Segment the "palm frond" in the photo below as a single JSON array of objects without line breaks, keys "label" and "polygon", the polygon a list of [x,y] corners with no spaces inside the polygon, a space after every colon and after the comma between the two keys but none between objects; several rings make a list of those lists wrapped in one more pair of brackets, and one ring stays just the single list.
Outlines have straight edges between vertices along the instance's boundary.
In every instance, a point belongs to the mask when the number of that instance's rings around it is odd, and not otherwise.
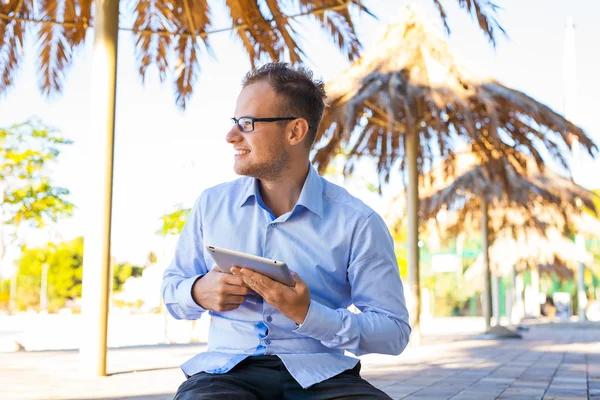
[{"label": "palm frond", "polygon": [[[211,20],[210,9],[207,0],[183,0],[189,5],[194,33],[202,33],[207,32],[211,24]],[[203,43],[208,53],[213,55],[213,51],[208,40],[208,36],[203,35],[198,39],[203,41]]]},{"label": "palm frond", "polygon": [[293,37],[295,33],[291,26],[289,25],[288,21],[279,5],[279,0],[266,0],[267,5],[273,17],[273,20],[286,46],[291,63],[299,63],[304,54]]},{"label": "palm frond", "polygon": [[448,34],[452,33],[451,32],[450,28],[447,21],[447,14],[444,8],[441,3],[441,0],[433,0],[433,2],[436,7],[438,11],[446,32]]},{"label": "palm frond", "polygon": [[91,4],[89,0],[80,1],[74,0],[65,0],[61,2],[54,0],[40,0],[40,19],[47,21],[60,21],[74,23],[74,26],[69,26],[57,24],[43,24],[38,32],[39,59],[38,57],[39,86],[43,94],[49,97],[61,93],[67,75],[72,65],[74,53],[81,47],[85,39],[85,34],[91,11]]},{"label": "palm frond", "polygon": [[[199,55],[201,51],[200,43],[203,43],[207,52],[211,53],[210,45],[206,36],[200,35],[207,29],[210,24],[210,14],[206,0],[177,0],[177,6],[174,12],[175,17],[173,23],[177,32],[183,32],[190,33],[192,36],[186,36],[180,35],[175,50],[177,58],[177,63],[175,67],[175,91],[176,105],[184,110],[192,94],[194,85],[200,72],[200,68]],[[167,68],[166,61],[164,67]]]},{"label": "palm frond", "polygon": [[0,49],[0,95],[6,93],[7,89],[13,84],[16,73],[22,60],[23,50],[23,28],[21,23],[14,21],[9,23],[4,31],[3,43]]},{"label": "palm frond", "polygon": [[[133,32],[135,39],[135,50],[137,65],[142,81],[146,78],[149,65],[157,65],[161,81],[165,79],[168,70],[177,70],[181,56],[180,34],[204,42],[204,46],[193,44],[195,62],[200,59],[200,51],[212,52],[207,39],[209,34],[228,30],[232,30],[240,39],[253,67],[266,59],[281,60],[287,57],[293,63],[306,61],[306,55],[297,32],[292,26],[292,20],[310,15],[315,20],[349,60],[357,60],[362,48],[356,32],[356,15],[363,13],[374,16],[361,0],[230,0],[225,1],[231,20],[231,27],[215,29],[211,25],[209,0],[128,0],[120,2],[126,11],[133,14],[133,26],[120,27]],[[24,24],[15,18],[31,21],[36,42],[39,46],[39,84],[46,95],[60,94],[77,49],[85,42],[87,29],[93,25],[92,0],[12,0],[0,2],[0,94],[5,93],[7,88],[12,85],[22,52]],[[460,6],[476,18],[481,28],[494,44],[496,31],[503,32],[496,19],[496,7],[490,0],[457,0]],[[432,0],[439,10],[441,17],[447,27],[446,16],[440,0]],[[387,142],[397,149],[398,138],[392,135]],[[177,76],[176,80],[185,75],[190,77],[194,74],[184,73]],[[382,160],[383,169],[391,160]],[[182,97],[189,98],[191,92],[186,92]],[[184,83],[183,90],[190,90]],[[368,149],[374,149],[372,142]]]},{"label": "palm frond", "polygon": [[354,25],[348,9],[350,5],[355,6],[361,11],[373,15],[360,1],[356,2],[347,0],[298,0],[301,12],[306,13],[311,13],[320,9],[326,9],[337,6],[345,6],[334,10],[328,10],[312,14],[315,20],[319,22],[323,30],[327,32],[337,46],[346,56],[349,61],[353,61],[357,59],[360,54],[362,46],[356,34]]},{"label": "palm frond", "polygon": [[[0,19],[0,96],[6,93],[8,89],[13,83],[18,69],[21,63],[24,49],[23,48],[25,28],[24,22],[15,20],[7,21]],[[33,9],[32,0],[26,0],[18,2],[11,2],[7,4],[1,4],[0,11],[5,14],[20,18],[30,18]]]},{"label": "palm frond", "polygon": [[317,19],[320,21],[323,27],[333,39],[334,42],[350,61],[356,60],[359,56],[362,50],[362,46],[355,32],[354,25],[350,16],[348,9],[344,9],[339,11],[326,11],[325,13],[316,15]]},{"label": "palm frond", "polygon": [[177,47],[178,59],[178,63],[175,72],[176,83],[175,87],[176,103],[181,109],[185,109],[193,90],[193,86],[197,78],[200,71],[200,65],[197,56],[197,43],[193,38],[180,36]]},{"label": "palm frond", "polygon": [[83,44],[86,37],[86,33],[91,19],[91,0],[65,0],[64,7],[65,7],[64,16],[64,20],[76,23],[75,27],[69,28],[65,28],[65,35],[70,45],[74,47],[78,47]]},{"label": "palm frond", "polygon": [[175,32],[174,26],[175,17],[174,12],[175,6],[172,0],[167,1],[163,0],[138,0],[135,6],[134,13],[134,27],[143,32],[139,32],[135,34],[136,42],[136,57],[138,64],[138,69],[143,82],[146,78],[148,67],[152,64],[156,64],[158,68],[160,82],[164,81],[168,67],[168,57],[171,50],[172,42],[172,36],[147,33],[160,31]]},{"label": "palm frond", "polygon": [[487,37],[494,47],[496,44],[496,29],[506,36],[505,30],[501,26],[496,18],[498,6],[489,0],[457,0],[460,7],[469,12],[477,21],[480,28]]}]

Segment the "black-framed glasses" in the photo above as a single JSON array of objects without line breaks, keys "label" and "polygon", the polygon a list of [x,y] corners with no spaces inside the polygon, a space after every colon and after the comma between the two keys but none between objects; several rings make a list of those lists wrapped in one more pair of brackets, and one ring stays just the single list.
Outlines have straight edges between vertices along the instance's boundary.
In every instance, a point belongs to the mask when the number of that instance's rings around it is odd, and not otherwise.
[{"label": "black-framed glasses", "polygon": [[[294,120],[300,117],[285,117],[263,118],[256,118],[248,116],[244,116],[237,119],[234,117],[231,118],[232,124],[237,124],[241,132],[248,133],[254,131],[254,122],[266,122],[289,121]],[[309,129],[311,128],[309,125]]]}]

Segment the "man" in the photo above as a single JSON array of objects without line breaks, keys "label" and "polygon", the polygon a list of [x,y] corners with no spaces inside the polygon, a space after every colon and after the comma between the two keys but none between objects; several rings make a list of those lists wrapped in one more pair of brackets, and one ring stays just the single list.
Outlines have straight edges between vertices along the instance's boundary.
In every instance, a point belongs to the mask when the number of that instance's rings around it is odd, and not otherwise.
[{"label": "man", "polygon": [[[211,315],[208,351],[197,355],[181,366],[188,379],[179,388],[174,399],[340,399],[345,398],[390,399],[359,376],[360,364],[356,358],[345,356],[344,350],[357,355],[372,353],[400,354],[407,345],[410,331],[404,297],[390,234],[381,217],[346,191],[320,177],[309,162],[309,154],[324,111],[326,97],[323,82],[313,81],[312,73],[304,69],[294,69],[284,63],[271,63],[249,73],[243,81],[243,88],[237,100],[232,128],[225,138],[236,151],[234,169],[243,178],[205,190],[194,205],[179,239],[173,261],[164,274],[162,293],[168,311],[177,319],[198,319],[207,309]],[[295,287],[289,287],[242,267],[233,269],[233,274],[222,273],[215,269],[213,259],[203,250],[205,243],[284,262],[295,272]],[[362,313],[354,314],[347,309],[353,303]]]}]

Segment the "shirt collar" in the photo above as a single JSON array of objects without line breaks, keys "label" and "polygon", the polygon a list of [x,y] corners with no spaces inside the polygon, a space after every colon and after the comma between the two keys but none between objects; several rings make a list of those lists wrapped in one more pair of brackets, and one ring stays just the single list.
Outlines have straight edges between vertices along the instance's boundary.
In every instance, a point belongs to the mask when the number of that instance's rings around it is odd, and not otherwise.
[{"label": "shirt collar", "polygon": [[[302,190],[298,199],[297,204],[302,206],[321,217],[323,216],[323,186],[321,178],[313,166],[309,163],[309,172],[304,184]],[[250,198],[254,197],[256,202],[260,198],[258,180],[253,178],[247,180],[248,181],[240,199],[240,208],[247,204]]]},{"label": "shirt collar", "polygon": [[297,205],[301,205],[316,214],[321,218],[323,217],[323,185],[322,180],[313,166],[309,163],[309,172],[300,195],[297,202]]},{"label": "shirt collar", "polygon": [[247,178],[245,188],[240,199],[240,208],[247,204],[250,198],[254,197],[257,202],[259,197],[258,188],[258,180],[254,178]]}]

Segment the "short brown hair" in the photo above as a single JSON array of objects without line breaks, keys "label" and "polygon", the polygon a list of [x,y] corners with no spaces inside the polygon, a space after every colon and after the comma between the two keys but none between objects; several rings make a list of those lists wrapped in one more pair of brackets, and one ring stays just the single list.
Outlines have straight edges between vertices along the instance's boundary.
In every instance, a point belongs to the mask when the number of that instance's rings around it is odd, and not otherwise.
[{"label": "short brown hair", "polygon": [[245,87],[257,82],[264,81],[268,82],[272,88],[278,95],[282,95],[287,98],[287,104],[284,104],[280,112],[290,113],[291,116],[307,119],[310,128],[307,135],[307,142],[308,148],[312,147],[314,141],[324,112],[326,95],[324,83],[320,80],[313,79],[313,72],[306,68],[300,67],[294,68],[290,64],[282,62],[273,62],[264,65],[247,73],[242,82],[242,86]]}]

